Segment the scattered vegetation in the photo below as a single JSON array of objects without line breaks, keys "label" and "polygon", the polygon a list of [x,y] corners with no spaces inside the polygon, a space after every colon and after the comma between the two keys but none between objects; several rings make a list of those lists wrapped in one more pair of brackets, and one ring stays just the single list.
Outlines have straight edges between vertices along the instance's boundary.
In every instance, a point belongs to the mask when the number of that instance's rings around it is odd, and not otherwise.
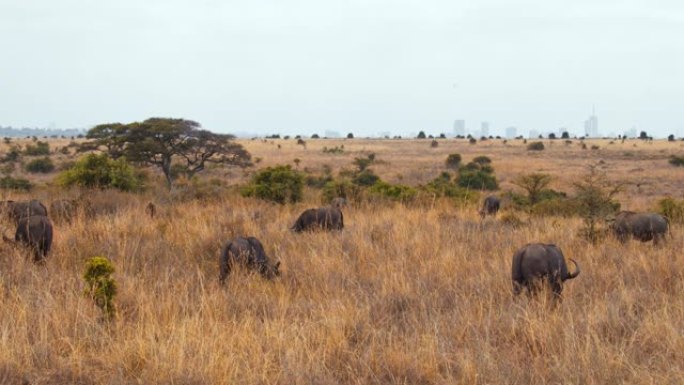
[{"label": "scattered vegetation", "polygon": [[675,166],[678,167],[684,166],[684,156],[680,156],[672,155],[669,160],[669,162],[670,164]]},{"label": "scattered vegetation", "polygon": [[530,151],[541,151],[545,149],[544,143],[540,141],[537,141],[527,144],[527,150]]},{"label": "scattered vegetation", "polygon": [[449,169],[458,169],[460,165],[462,160],[462,156],[458,153],[452,153],[447,156],[446,163],[446,167]]},{"label": "scattered vegetation", "polygon": [[72,167],[60,173],[57,178],[58,183],[65,187],[70,187],[74,186],[90,188],[112,188],[124,191],[137,191],[142,189],[144,180],[142,174],[136,172],[127,162],[125,158],[111,159],[108,155],[104,154],[88,154],[79,159]]},{"label": "scattered vegetation", "polygon": [[83,293],[92,299],[96,305],[102,312],[103,320],[110,321],[115,317],[115,309],[114,298],[117,292],[117,286],[115,281],[111,276],[115,270],[113,265],[110,260],[104,257],[92,257],[86,261],[86,267],[83,276],[86,287]]},{"label": "scattered vegetation", "polygon": [[279,165],[281,166],[268,167],[257,172],[252,178],[251,182],[241,189],[242,196],[253,197],[264,200],[271,201],[281,204],[290,203],[294,203],[302,200],[303,194],[304,177],[301,173],[295,170],[289,165]]},{"label": "scattered vegetation", "polygon": [[578,182],[574,183],[575,192],[575,196],[579,209],[579,213],[583,220],[584,225],[580,233],[583,237],[593,243],[602,238],[603,232],[598,227],[598,223],[605,223],[608,217],[620,210],[620,204],[612,198],[621,190],[623,184],[616,184],[608,180],[606,173],[602,171],[595,165],[590,165],[587,174]]},{"label": "scattered vegetation", "polygon": [[16,178],[8,175],[0,178],[0,189],[8,190],[13,190],[30,191],[33,186],[31,182],[27,179],[23,178]]},{"label": "scattered vegetation", "polygon": [[44,157],[39,158],[29,161],[25,166],[26,170],[31,173],[48,173],[53,172],[55,168],[54,164],[50,158],[51,157]]},{"label": "scattered vegetation", "polygon": [[50,147],[48,142],[36,141],[35,144],[26,144],[24,151],[24,155],[29,156],[46,156],[50,155]]},{"label": "scattered vegetation", "polygon": [[657,211],[668,218],[671,222],[678,223],[684,223],[684,200],[678,200],[671,198],[663,198],[658,201],[657,206]]}]

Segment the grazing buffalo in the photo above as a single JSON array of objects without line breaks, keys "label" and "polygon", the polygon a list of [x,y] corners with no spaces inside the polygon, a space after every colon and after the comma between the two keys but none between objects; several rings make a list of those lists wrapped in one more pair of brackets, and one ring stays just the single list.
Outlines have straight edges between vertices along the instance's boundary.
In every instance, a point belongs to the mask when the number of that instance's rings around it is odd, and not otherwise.
[{"label": "grazing buffalo", "polygon": [[616,216],[610,227],[617,238],[622,242],[626,242],[630,236],[643,242],[652,241],[657,244],[659,241],[664,239],[665,235],[668,231],[669,225],[668,219],[662,215],[655,213],[637,213],[629,211],[621,211]]},{"label": "grazing buffalo", "polygon": [[271,279],[280,275],[279,269],[280,263],[279,261],[273,265],[269,260],[260,241],[253,237],[238,237],[227,243],[223,249],[220,258],[220,274],[219,279],[220,283],[224,283],[232,268],[233,264],[240,263],[258,271],[264,278]]},{"label": "grazing buffalo", "polygon": [[14,240],[23,244],[33,249],[34,253],[34,262],[41,262],[47,255],[51,247],[53,236],[53,228],[51,223],[47,216],[39,215],[22,217],[18,222]]},{"label": "grazing buffalo", "polygon": [[524,286],[529,292],[533,292],[539,289],[540,285],[546,282],[550,287],[555,295],[560,296],[562,289],[563,281],[577,277],[580,272],[579,265],[574,260],[570,259],[576,265],[576,271],[572,273],[569,272],[562,252],[556,245],[552,244],[532,243],[521,248],[514,254],[512,264],[512,277],[514,294],[519,294]]},{"label": "grazing buffalo", "polygon": [[342,211],[338,207],[327,206],[329,207],[314,208],[305,210],[299,217],[291,229],[296,232],[308,231],[320,229],[323,230],[341,230],[344,228]]},{"label": "grazing buffalo", "polygon": [[495,195],[490,195],[485,198],[482,208],[479,211],[480,216],[484,219],[488,215],[495,216],[499,210],[500,206],[500,201]]},{"label": "grazing buffalo", "polygon": [[3,202],[3,206],[7,211],[9,218],[16,223],[21,219],[25,217],[36,215],[43,216],[47,216],[48,214],[47,208],[38,200],[31,200],[29,201],[7,201]]},{"label": "grazing buffalo", "polygon": [[61,199],[53,201],[50,205],[50,212],[53,219],[58,220],[63,220],[67,222],[71,222],[76,216],[79,205],[77,200],[73,199]]},{"label": "grazing buffalo", "polygon": [[151,217],[149,218],[154,218],[156,214],[156,206],[154,203],[150,202],[146,205],[145,210],[145,212]]}]

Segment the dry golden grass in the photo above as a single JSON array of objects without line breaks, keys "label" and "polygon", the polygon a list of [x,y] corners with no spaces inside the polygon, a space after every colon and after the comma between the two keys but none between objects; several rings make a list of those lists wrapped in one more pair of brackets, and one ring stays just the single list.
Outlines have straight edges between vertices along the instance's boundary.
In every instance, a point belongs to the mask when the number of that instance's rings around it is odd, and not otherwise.
[{"label": "dry golden grass", "polygon": [[[295,235],[287,230],[304,208],[320,203],[313,193],[301,204],[279,206],[229,195],[220,201],[167,203],[158,197],[108,193],[118,212],[56,225],[53,250],[45,266],[34,266],[23,251],[2,244],[0,263],[0,383],[63,384],[349,384],[546,384],[684,384],[684,239],[678,226],[664,246],[630,242],[623,246],[610,238],[596,247],[579,238],[580,220],[560,218],[527,218],[522,228],[510,228],[491,218],[480,224],[475,207],[457,209],[439,200],[432,209],[389,204],[347,208],[344,232]],[[348,167],[355,156],[373,151],[383,163],[372,167],[384,178],[409,184],[424,183],[441,172],[447,153],[462,152],[465,162],[477,155],[489,155],[505,189],[519,172],[541,170],[555,176],[554,188],[567,189],[590,162],[604,160],[613,178],[642,184],[639,191],[631,185],[621,198],[626,208],[650,209],[656,197],[681,194],[681,170],[667,166],[666,156],[681,150],[680,143],[599,143],[601,150],[581,150],[576,143],[567,147],[560,140],[541,153],[530,155],[519,141],[505,147],[499,140],[471,145],[450,140],[431,150],[428,141],[307,141],[306,151],[291,140],[273,144],[245,140],[246,147],[266,165],[303,160],[299,168]],[[563,303],[555,309],[542,296],[536,299],[511,295],[510,262],[514,251],[527,242],[554,242],[582,266],[579,278],[566,282]],[[282,260],[282,276],[271,283],[245,271],[234,271],[225,287],[218,286],[218,254],[226,239],[245,234],[261,238],[270,257]],[[83,294],[82,272],[85,259],[97,255],[108,256],[117,268],[115,278],[119,286],[117,319],[109,326],[100,321],[99,310]],[[46,202],[70,193],[47,187],[32,194]],[[159,216],[152,220],[143,214],[148,199],[158,202]],[[319,149],[344,143],[343,155],[324,155]],[[232,181],[244,179],[241,172],[231,171]]]}]

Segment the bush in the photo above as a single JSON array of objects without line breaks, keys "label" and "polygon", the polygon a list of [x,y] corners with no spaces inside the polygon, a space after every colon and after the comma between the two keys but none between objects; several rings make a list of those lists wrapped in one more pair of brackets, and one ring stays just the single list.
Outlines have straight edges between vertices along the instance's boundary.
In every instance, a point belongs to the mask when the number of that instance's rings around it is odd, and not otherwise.
[{"label": "bush", "polygon": [[670,164],[678,167],[683,166],[684,166],[684,156],[678,156],[672,155],[669,161]]},{"label": "bush", "polygon": [[64,171],[58,175],[57,180],[59,184],[65,187],[77,186],[89,188],[113,188],[124,191],[134,191],[142,189],[143,185],[143,178],[141,174],[136,173],[134,169],[128,164],[124,158],[120,158],[115,160],[109,158],[107,154],[88,154],[77,161],[74,166]]},{"label": "bush", "polygon": [[470,162],[459,169],[458,186],[468,189],[483,190],[494,190],[498,189],[498,184],[494,175],[494,170],[491,164],[482,164],[474,162]]},{"label": "bush", "polygon": [[83,278],[85,282],[86,286],[84,293],[88,297],[92,298],[95,303],[101,310],[103,314],[103,318],[108,321],[112,319],[115,314],[114,298],[117,292],[117,284],[111,276],[115,270],[111,262],[106,257],[92,257],[86,261],[86,268],[83,274]]},{"label": "bush", "polygon": [[556,216],[569,217],[579,215],[580,211],[579,203],[576,200],[570,199],[553,198],[540,201],[531,207],[530,212],[535,215],[544,216]]},{"label": "bush", "polygon": [[455,182],[451,180],[451,176],[445,172],[421,188],[421,190],[436,197],[445,197],[466,203],[475,203],[479,201],[479,193],[458,186]]},{"label": "bush", "polygon": [[474,163],[481,165],[487,165],[492,163],[491,159],[489,157],[485,156],[477,156],[471,161]]},{"label": "bush", "polygon": [[477,140],[474,138],[470,138],[469,141],[470,144],[473,145],[477,143]]},{"label": "bush", "polygon": [[336,154],[340,154],[344,153],[344,146],[336,146],[332,148],[328,148],[327,146],[324,146],[322,150],[323,153]]},{"label": "bush", "polygon": [[482,170],[472,170],[462,169],[458,178],[458,185],[463,188],[481,190],[494,190],[498,189],[498,184],[494,175],[490,172]]},{"label": "bush", "polygon": [[513,213],[508,212],[502,215],[500,220],[502,224],[513,227],[514,228],[519,228],[521,227],[526,223],[518,217],[518,216]]},{"label": "bush", "polygon": [[281,166],[268,167],[260,171],[254,175],[251,182],[241,190],[243,196],[251,197],[271,201],[282,204],[301,201],[303,196],[303,190],[304,178],[301,173],[295,170],[289,165],[279,165]]},{"label": "bush", "polygon": [[324,185],[322,192],[323,202],[329,202],[338,197],[344,198],[348,201],[358,202],[361,201],[363,194],[363,188],[347,180],[338,181],[332,180]]},{"label": "bush", "polygon": [[32,185],[29,180],[21,178],[16,178],[9,176],[4,177],[0,178],[0,189],[8,189],[17,190],[30,191],[33,186]]},{"label": "bush", "polygon": [[522,188],[528,193],[528,202],[533,205],[540,201],[540,194],[550,183],[552,179],[550,175],[542,173],[532,173],[528,174],[523,174],[518,176],[513,182],[513,184]]},{"label": "bush", "polygon": [[449,169],[458,169],[462,160],[462,156],[458,153],[453,153],[449,155],[448,156],[446,160],[446,167]]},{"label": "bush", "polygon": [[381,179],[376,175],[370,169],[366,169],[359,173],[353,178],[352,182],[357,185],[362,186],[372,186]]},{"label": "bush", "polygon": [[426,135],[424,131],[420,131],[417,136],[418,139],[425,139],[426,137]]},{"label": "bush", "polygon": [[597,224],[606,220],[607,217],[619,211],[620,207],[620,203],[612,199],[621,189],[622,185],[613,183],[608,180],[606,174],[598,169],[596,165],[591,165],[588,172],[579,182],[574,183],[576,193],[575,198],[578,203],[578,208],[579,214],[583,219],[584,225],[581,230],[581,235],[591,242],[594,243],[598,241],[603,233],[597,228]]},{"label": "bush", "polygon": [[50,150],[48,142],[36,141],[36,145],[27,144],[25,149],[24,154],[28,156],[45,156],[50,154]]},{"label": "bush", "polygon": [[543,142],[537,141],[535,142],[529,143],[527,146],[527,150],[532,151],[541,151],[545,149]]},{"label": "bush", "polygon": [[371,198],[376,198],[385,199],[407,203],[414,199],[417,193],[417,190],[409,186],[401,185],[393,185],[379,180],[377,183],[370,187],[368,191]]},{"label": "bush", "polygon": [[333,181],[333,176],[329,174],[319,175],[307,175],[305,178],[305,183],[308,187],[317,188],[322,188],[329,182]]},{"label": "bush", "polygon": [[10,147],[10,149],[0,161],[1,162],[15,162],[19,160],[21,154],[21,150],[19,146],[15,145],[14,145]]},{"label": "bush", "polygon": [[28,172],[35,173],[48,173],[52,172],[55,168],[54,164],[48,156],[32,160],[28,163],[27,163],[25,167]]},{"label": "bush", "polygon": [[658,212],[668,218],[670,221],[678,223],[684,223],[684,201],[672,199],[673,198],[665,198],[658,201]]}]

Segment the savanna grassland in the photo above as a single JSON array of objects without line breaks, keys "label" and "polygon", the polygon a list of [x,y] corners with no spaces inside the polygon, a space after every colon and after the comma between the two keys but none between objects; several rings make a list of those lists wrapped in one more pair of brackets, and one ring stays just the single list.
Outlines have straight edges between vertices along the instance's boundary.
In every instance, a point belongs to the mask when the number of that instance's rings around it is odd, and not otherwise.
[{"label": "savanna grassland", "polygon": [[[306,140],[306,148],[292,140],[241,140],[257,164],[251,169],[207,169],[203,177],[224,180],[221,193],[199,200],[167,191],[153,169],[149,190],[139,193],[65,191],[51,182],[54,175],[26,176],[37,184],[30,193],[4,192],[4,199],[36,198],[46,203],[59,198],[89,195],[100,212],[93,219],[81,215],[70,223],[56,221],[53,249],[45,265],[35,265],[23,250],[4,243],[0,248],[0,383],[65,384],[673,384],[684,383],[684,233],[677,223],[663,246],[631,241],[623,245],[609,237],[595,245],[580,237],[580,217],[532,216],[516,211],[523,224],[514,227],[492,217],[480,222],[476,205],[456,205],[445,199],[405,204],[391,202],[355,203],[344,209],[345,229],[339,233],[292,234],[288,229],[303,209],[322,204],[319,190],[307,188],[304,202],[282,205],[241,197],[233,186],[245,182],[256,168],[286,163],[313,174],[329,167],[334,175],[351,165],[354,158],[374,153],[377,161],[370,167],[386,181],[411,185],[425,184],[444,171],[447,154],[459,152],[465,162],[480,154],[490,157],[502,190],[518,190],[511,182],[521,173],[537,171],[553,175],[552,188],[572,194],[572,183],[582,178],[590,164],[597,164],[612,180],[627,183],[617,198],[624,209],[653,210],[659,197],[683,197],[684,169],[668,165],[668,156],[684,152],[683,142],[589,141],[583,150],[580,141],[545,140],[545,151],[529,152],[521,141],[490,140],[472,145],[462,140],[441,140],[435,149],[428,140]],[[556,307],[545,297],[512,296],[510,264],[514,251],[529,242],[554,242],[581,265],[581,276],[566,282],[563,302]],[[218,258],[222,244],[236,235],[254,235],[262,241],[270,258],[281,261],[282,276],[272,282],[238,268],[222,288],[218,283]],[[111,323],[103,322],[99,309],[83,293],[84,260],[99,255],[110,258],[115,267],[117,316]],[[144,207],[150,200],[158,206],[157,218],[146,217]],[[57,166],[72,160],[73,154],[51,154]],[[342,154],[323,153],[321,148],[345,145]],[[8,235],[14,232],[11,223],[3,218],[2,227]],[[68,142],[50,141],[55,148]]]}]

